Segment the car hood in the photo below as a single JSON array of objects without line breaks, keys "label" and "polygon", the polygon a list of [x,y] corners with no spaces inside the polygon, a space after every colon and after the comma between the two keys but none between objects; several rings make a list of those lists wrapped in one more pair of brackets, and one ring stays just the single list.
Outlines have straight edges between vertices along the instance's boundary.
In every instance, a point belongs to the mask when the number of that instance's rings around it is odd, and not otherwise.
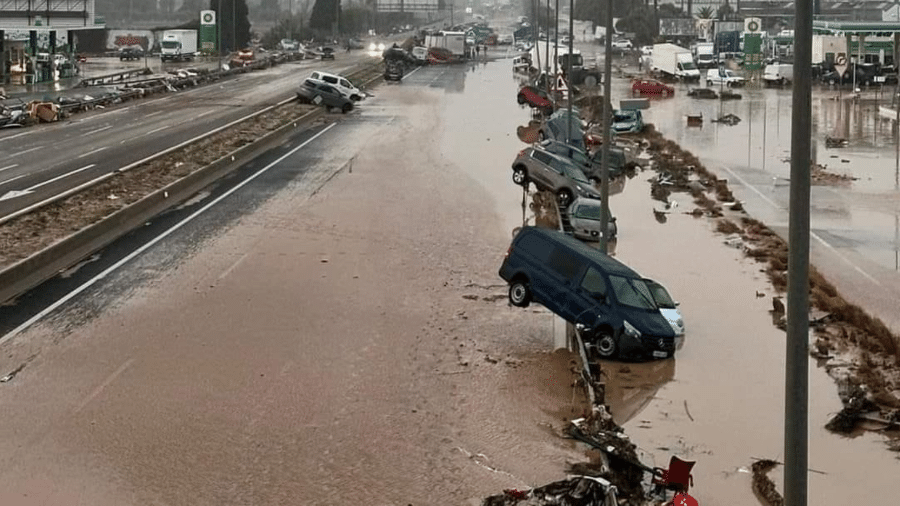
[{"label": "car hood", "polygon": [[675,337],[675,332],[671,324],[662,315],[658,309],[651,310],[647,310],[623,306],[619,306],[619,314],[645,336],[662,337]]}]

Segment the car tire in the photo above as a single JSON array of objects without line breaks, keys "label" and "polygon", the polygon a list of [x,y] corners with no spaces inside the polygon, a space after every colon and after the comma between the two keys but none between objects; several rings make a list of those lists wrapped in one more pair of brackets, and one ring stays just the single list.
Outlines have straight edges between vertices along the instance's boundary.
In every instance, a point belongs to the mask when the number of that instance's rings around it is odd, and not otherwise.
[{"label": "car tire", "polygon": [[711,80],[707,80],[706,82],[708,87],[711,87],[713,83],[712,82]]},{"label": "car tire", "polygon": [[516,307],[522,307],[520,308],[528,307],[531,301],[532,296],[531,291],[527,283],[523,280],[514,280],[510,285],[508,295],[510,304]]},{"label": "car tire", "polygon": [[350,98],[352,101],[356,102],[361,100],[362,98],[361,96],[357,94],[353,94]]},{"label": "car tire", "polygon": [[524,95],[520,94],[517,97],[517,101],[519,105],[524,105],[526,102]]},{"label": "car tire", "polygon": [[662,92],[662,97],[664,98],[668,98],[669,96],[669,91],[666,89],[665,88]]},{"label": "car tire", "polygon": [[546,140],[546,136],[543,131],[539,131],[538,136],[539,143],[540,142],[542,142]]},{"label": "car tire", "polygon": [[341,108],[341,110],[342,114],[346,114],[352,111],[353,107],[352,103],[345,103]]},{"label": "car tire", "polygon": [[529,183],[526,169],[522,166],[518,166],[513,169],[512,178],[514,183],[521,186],[526,187]]},{"label": "car tire", "polygon": [[603,330],[595,338],[595,344],[593,347],[600,358],[607,359],[614,358],[618,353],[618,348],[617,343],[613,335],[609,331]]},{"label": "car tire", "polygon": [[571,191],[567,189],[561,189],[557,194],[557,200],[558,204],[562,209],[566,209],[571,204],[573,200],[573,196]]},{"label": "car tire", "polygon": [[593,87],[597,85],[597,81],[596,77],[592,75],[589,75],[585,77],[584,81],[584,85],[589,87]]}]

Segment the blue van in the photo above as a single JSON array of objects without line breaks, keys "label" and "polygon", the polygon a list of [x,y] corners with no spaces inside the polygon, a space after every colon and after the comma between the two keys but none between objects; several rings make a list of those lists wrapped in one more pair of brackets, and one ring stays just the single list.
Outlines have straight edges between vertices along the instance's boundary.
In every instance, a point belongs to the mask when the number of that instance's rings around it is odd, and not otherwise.
[{"label": "blue van", "polygon": [[569,322],[586,326],[583,334],[590,349],[602,358],[631,355],[648,356],[655,358],[669,358],[675,353],[675,330],[662,315],[651,290],[642,276],[620,262],[568,235],[556,230],[524,226],[514,238],[499,270],[499,274],[509,285],[509,301],[513,306],[526,307],[532,302],[537,302]]}]

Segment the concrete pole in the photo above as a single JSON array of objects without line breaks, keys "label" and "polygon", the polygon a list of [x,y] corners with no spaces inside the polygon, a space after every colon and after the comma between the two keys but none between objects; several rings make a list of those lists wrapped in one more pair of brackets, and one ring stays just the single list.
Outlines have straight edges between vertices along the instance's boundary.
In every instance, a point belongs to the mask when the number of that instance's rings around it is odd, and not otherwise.
[{"label": "concrete pole", "polygon": [[[555,30],[557,41],[555,44],[555,48],[558,44],[559,20],[559,0],[556,0],[555,7]],[[554,76],[557,76],[559,72],[558,65],[558,57],[554,59]],[[558,53],[558,50],[555,50],[555,53]],[[571,58],[571,49],[570,54],[569,58]],[[571,136],[567,137],[571,139]]]},{"label": "concrete pole", "polygon": [[601,231],[599,247],[602,252],[608,253],[608,233],[610,212],[608,203],[609,197],[609,170],[611,135],[611,77],[612,43],[612,24],[613,20],[611,2],[606,2],[605,56],[603,80],[604,84],[603,103],[602,136],[603,140],[602,149],[601,188]]},{"label": "concrete pole", "polygon": [[789,242],[786,357],[784,465],[784,506],[806,506],[808,497],[808,386],[809,293],[810,194],[811,132],[811,73],[813,0],[798,0],[795,4],[795,44],[792,128],[789,221]]}]

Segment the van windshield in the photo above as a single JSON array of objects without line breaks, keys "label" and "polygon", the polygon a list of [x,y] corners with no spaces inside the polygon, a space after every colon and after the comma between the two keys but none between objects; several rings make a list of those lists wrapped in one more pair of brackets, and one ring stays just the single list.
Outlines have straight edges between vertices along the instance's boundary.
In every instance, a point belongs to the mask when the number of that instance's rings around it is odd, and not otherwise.
[{"label": "van windshield", "polygon": [[649,280],[645,280],[652,294],[654,300],[659,307],[665,309],[675,309],[677,306],[666,289],[661,285],[655,282]]},{"label": "van windshield", "polygon": [[628,278],[611,275],[609,277],[616,299],[623,305],[641,309],[658,310],[658,307],[654,301],[653,296],[647,285],[643,280],[635,278]]}]

